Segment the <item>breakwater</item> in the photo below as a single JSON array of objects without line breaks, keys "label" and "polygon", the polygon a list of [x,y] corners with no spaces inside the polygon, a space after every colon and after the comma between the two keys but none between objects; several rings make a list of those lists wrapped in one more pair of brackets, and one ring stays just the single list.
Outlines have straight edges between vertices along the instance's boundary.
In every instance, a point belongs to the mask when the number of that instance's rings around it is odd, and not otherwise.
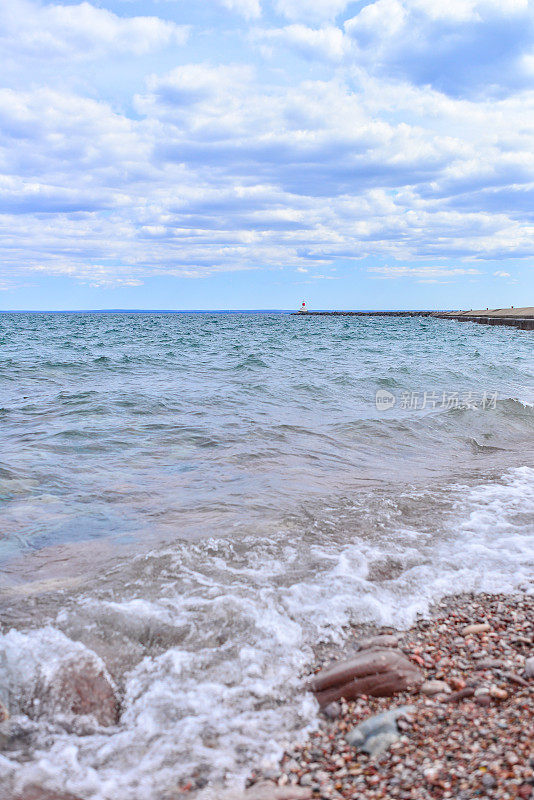
[{"label": "breakwater", "polygon": [[534,307],[524,307],[516,309],[512,308],[504,309],[490,309],[475,311],[379,311],[317,311],[295,312],[294,316],[309,317],[338,316],[389,317],[431,317],[462,322],[471,322],[490,325],[500,325],[516,327],[523,330],[534,330]]},{"label": "breakwater", "polygon": [[523,330],[534,330],[534,307],[522,307],[524,308],[490,309],[474,311],[438,312],[431,315],[435,317],[462,322],[474,322],[479,324],[494,325],[502,325],[516,327]]}]

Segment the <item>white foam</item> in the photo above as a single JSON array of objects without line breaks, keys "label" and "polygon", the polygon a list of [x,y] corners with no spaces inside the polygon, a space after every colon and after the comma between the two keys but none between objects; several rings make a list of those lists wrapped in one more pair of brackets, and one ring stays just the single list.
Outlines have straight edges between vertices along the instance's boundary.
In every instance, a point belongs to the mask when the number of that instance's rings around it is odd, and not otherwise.
[{"label": "white foam", "polygon": [[[57,733],[52,748],[36,752],[31,762],[17,765],[18,785],[38,779],[51,789],[67,789],[90,800],[153,800],[173,792],[198,769],[220,784],[240,780],[255,766],[277,760],[283,743],[316,722],[315,702],[303,689],[302,674],[312,657],[312,646],[319,640],[343,639],[348,624],[365,621],[406,626],[438,596],[465,591],[511,591],[531,584],[534,561],[534,470],[524,466],[482,486],[449,486],[439,529],[431,531],[407,524],[389,498],[373,531],[370,519],[353,534],[346,519],[335,535],[306,530],[282,531],[276,536],[232,541],[225,539],[180,546],[137,560],[139,597],[113,601],[88,597],[78,612],[61,615],[58,623],[67,630],[82,627],[85,620],[138,643],[148,627],[175,642],[147,656],[126,675],[123,717],[119,729],[80,738],[65,732]],[[14,762],[0,760],[0,777],[9,775]],[[335,527],[336,509],[332,509],[326,530]],[[17,646],[25,648],[23,638],[35,634],[17,634]],[[219,797],[220,789],[206,789],[204,796]]]}]

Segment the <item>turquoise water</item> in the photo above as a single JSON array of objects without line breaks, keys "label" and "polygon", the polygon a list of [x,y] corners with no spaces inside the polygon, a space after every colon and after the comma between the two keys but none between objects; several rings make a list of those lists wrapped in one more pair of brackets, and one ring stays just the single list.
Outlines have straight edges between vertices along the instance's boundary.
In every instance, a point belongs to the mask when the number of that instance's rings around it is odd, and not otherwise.
[{"label": "turquoise water", "polygon": [[[4,518],[0,552],[6,555],[73,540],[128,534],[140,540],[159,534],[170,538],[211,535],[272,516],[353,484],[425,479],[463,469],[469,474],[495,466],[521,463],[532,440],[533,422],[531,403],[534,396],[532,337],[512,330],[496,331],[426,319],[303,319],[285,315],[4,314],[0,319],[2,351],[0,409],[4,444],[0,487]],[[456,391],[461,405],[470,390],[481,401],[498,393],[497,407],[484,410],[443,408]],[[374,397],[381,388],[397,395],[396,408],[380,413]],[[417,402],[422,407],[425,393],[437,395],[424,409],[402,407]]]},{"label": "turquoise water", "polygon": [[220,796],[220,784],[239,779],[254,761],[275,756],[288,730],[295,735],[316,718],[313,703],[297,681],[318,638],[343,640],[348,623],[363,622],[406,625],[436,597],[451,591],[528,588],[534,557],[534,362],[532,333],[423,318],[301,318],[284,314],[0,314],[0,417],[3,441],[0,467],[2,626],[7,654],[11,626],[30,666],[60,633],[69,642],[80,641],[102,657],[121,687],[125,711],[114,732],[90,731],[81,737],[58,721],[53,731],[34,721],[30,751],[0,758],[0,778],[45,776],[50,789],[68,789],[89,800],[164,798],[192,774],[209,796]]}]

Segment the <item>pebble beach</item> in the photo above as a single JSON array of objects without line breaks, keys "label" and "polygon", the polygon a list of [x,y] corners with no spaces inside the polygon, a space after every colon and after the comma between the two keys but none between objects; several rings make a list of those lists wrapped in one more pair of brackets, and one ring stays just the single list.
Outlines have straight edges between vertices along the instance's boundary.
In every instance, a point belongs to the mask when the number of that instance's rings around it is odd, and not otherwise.
[{"label": "pebble beach", "polygon": [[[479,595],[446,598],[435,605],[430,619],[421,619],[408,631],[399,633],[397,647],[423,672],[424,680],[417,691],[379,698],[362,695],[355,700],[332,703],[320,712],[320,723],[306,741],[286,750],[277,773],[252,774],[246,797],[263,797],[270,781],[272,798],[314,797],[332,800],[339,798],[425,800],[492,798],[503,800],[534,798],[534,662],[532,658],[534,639],[534,597],[530,595]],[[348,744],[347,737],[358,724],[386,711],[407,706],[413,708],[397,718],[397,738],[381,753],[373,757]],[[354,630],[344,650],[321,652],[312,671],[318,673],[333,662],[347,658],[356,647],[361,631]],[[377,631],[395,641],[395,632],[390,628]]]}]

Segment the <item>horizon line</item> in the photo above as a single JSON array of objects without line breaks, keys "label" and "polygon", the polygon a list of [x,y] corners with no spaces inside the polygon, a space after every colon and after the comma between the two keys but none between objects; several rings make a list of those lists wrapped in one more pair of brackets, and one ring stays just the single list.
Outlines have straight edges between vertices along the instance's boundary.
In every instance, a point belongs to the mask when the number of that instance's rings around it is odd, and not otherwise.
[{"label": "horizon line", "polygon": [[[43,309],[0,309],[0,314],[19,313],[158,313],[162,314],[211,313],[296,313],[298,309],[265,308],[217,309],[191,309],[129,308],[61,309]],[[373,309],[365,308],[318,308],[312,310],[317,312],[337,311],[378,312],[443,311],[451,309],[411,308],[377,308]]]}]

